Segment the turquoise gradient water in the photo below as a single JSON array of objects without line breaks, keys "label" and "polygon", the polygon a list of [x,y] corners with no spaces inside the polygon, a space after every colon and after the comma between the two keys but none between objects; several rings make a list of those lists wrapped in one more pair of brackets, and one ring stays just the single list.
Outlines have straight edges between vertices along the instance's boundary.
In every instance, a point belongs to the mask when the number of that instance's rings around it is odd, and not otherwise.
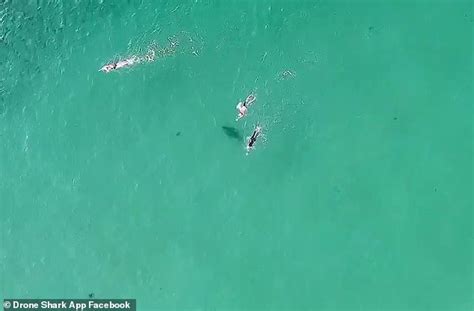
[{"label": "turquoise gradient water", "polygon": [[[1,1],[0,82],[0,233],[0,297],[87,298],[91,292],[98,298],[136,298],[139,310],[473,310],[472,192],[473,10],[469,1],[167,1],[33,1]],[[144,52],[154,42],[165,47],[172,35],[182,43],[174,55],[108,75],[96,71],[106,62]],[[246,119],[235,123],[235,105],[253,91],[258,97]],[[265,133],[252,153],[245,156],[244,140],[259,122]]]}]

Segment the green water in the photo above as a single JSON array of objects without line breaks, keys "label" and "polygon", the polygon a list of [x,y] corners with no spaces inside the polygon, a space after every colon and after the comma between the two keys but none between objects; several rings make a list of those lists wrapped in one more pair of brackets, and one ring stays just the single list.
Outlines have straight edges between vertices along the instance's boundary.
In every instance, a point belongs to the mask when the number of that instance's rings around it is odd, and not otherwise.
[{"label": "green water", "polygon": [[[232,1],[23,1],[0,1],[0,89],[0,298],[86,298],[93,292],[96,298],[136,298],[139,310],[473,310],[473,287],[472,185],[473,101],[473,4],[469,1]],[[145,51],[152,41],[165,46],[170,35],[181,39],[180,50],[174,55],[108,75],[96,71],[106,62]],[[246,119],[235,123],[235,104],[254,90],[258,97]],[[245,155],[244,141],[258,121],[263,127],[264,137],[250,155]],[[235,136],[224,131],[222,127],[235,127]]]}]

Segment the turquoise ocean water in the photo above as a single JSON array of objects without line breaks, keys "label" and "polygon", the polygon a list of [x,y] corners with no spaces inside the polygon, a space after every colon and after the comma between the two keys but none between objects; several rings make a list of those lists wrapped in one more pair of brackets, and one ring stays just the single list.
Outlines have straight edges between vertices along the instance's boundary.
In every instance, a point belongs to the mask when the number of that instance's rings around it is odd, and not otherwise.
[{"label": "turquoise ocean water", "polygon": [[[136,298],[139,310],[473,310],[473,287],[472,185],[473,101],[473,5],[471,1],[214,1],[206,0],[184,1],[4,1],[0,1],[0,298],[86,298],[93,292],[96,298]],[[145,52],[152,42],[166,47],[171,36],[180,43],[175,54],[111,74],[97,72],[106,62]],[[253,91],[258,97],[247,118],[236,123],[235,105]],[[257,123],[262,124],[264,136],[252,153],[245,155],[244,141]]]}]

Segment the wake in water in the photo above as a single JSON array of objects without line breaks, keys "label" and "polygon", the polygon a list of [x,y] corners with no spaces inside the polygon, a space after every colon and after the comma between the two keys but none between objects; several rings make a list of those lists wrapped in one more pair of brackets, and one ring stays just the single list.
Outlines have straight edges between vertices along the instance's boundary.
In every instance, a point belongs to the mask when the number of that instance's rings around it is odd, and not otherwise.
[{"label": "wake in water", "polygon": [[123,60],[121,60],[104,65],[99,71],[105,72],[106,73],[123,68],[129,67],[145,62],[152,62],[158,57],[165,57],[175,53],[178,46],[178,42],[169,38],[169,45],[161,49],[157,44],[153,44],[148,48],[148,52],[144,55],[133,55]]},{"label": "wake in water", "polygon": [[103,67],[98,70],[107,73],[120,69],[130,67],[147,62],[152,62],[159,58],[163,58],[182,52],[189,52],[195,56],[199,55],[200,46],[196,40],[192,36],[185,32],[183,32],[178,35],[168,38],[168,43],[166,46],[162,47],[155,42],[149,45],[145,54],[132,55],[124,59],[111,62],[103,66]]}]

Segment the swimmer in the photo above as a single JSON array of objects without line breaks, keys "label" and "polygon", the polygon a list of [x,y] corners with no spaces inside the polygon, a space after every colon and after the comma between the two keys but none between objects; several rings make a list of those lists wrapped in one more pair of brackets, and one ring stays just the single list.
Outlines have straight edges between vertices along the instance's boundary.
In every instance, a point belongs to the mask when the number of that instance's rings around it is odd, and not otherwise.
[{"label": "swimmer", "polygon": [[254,147],[254,145],[261,132],[261,127],[257,125],[254,131],[253,132],[251,137],[249,137],[246,148],[247,150],[247,155]]},{"label": "swimmer", "polygon": [[246,115],[248,108],[246,106],[245,102],[239,102],[236,107],[236,108],[238,111],[238,115],[236,119],[237,122],[238,120]]},{"label": "swimmer", "polygon": [[140,62],[140,60],[137,56],[133,56],[129,58],[121,61],[120,61],[105,65],[98,71],[101,71],[107,73],[111,72],[111,71],[115,70],[134,65],[135,64]]},{"label": "swimmer", "polygon": [[236,120],[237,121],[246,115],[249,106],[256,100],[256,96],[254,94],[250,94],[246,99],[244,102],[239,102],[236,107],[236,108],[238,111],[239,112],[237,117]]}]

